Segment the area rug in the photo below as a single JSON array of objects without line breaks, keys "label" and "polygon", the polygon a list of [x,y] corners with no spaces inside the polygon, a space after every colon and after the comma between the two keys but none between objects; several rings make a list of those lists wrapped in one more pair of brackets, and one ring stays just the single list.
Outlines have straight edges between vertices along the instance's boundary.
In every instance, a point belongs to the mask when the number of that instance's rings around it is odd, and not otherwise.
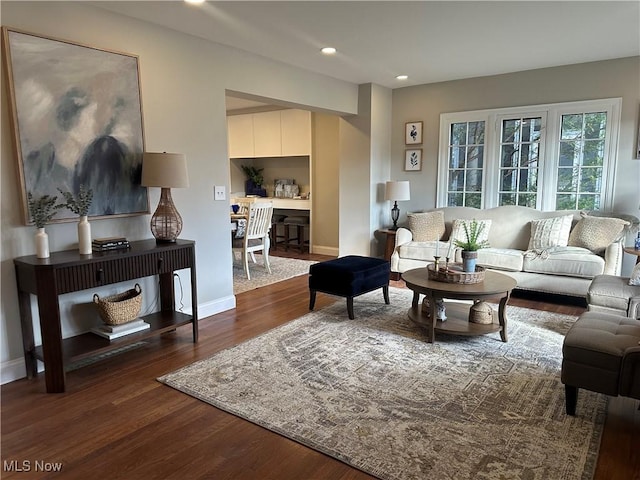
[{"label": "area rug", "polygon": [[500,342],[499,334],[471,337],[436,334],[436,342],[428,345],[424,332],[406,317],[412,294],[410,290],[390,288],[391,305],[385,305],[380,290],[354,299],[356,320],[348,319],[344,300],[307,315],[206,359],[159,378],[162,383],[340,460],[380,479],[592,479],[605,417],[606,397],[581,390],[575,418],[564,414],[564,388],[560,381],[563,335],[576,318],[564,315],[508,306],[508,343]]},{"label": "area rug", "polygon": [[270,275],[263,266],[263,256],[257,253],[255,264],[249,259],[249,266],[251,279],[247,280],[242,263],[239,258],[234,259],[233,266],[234,294],[238,294],[250,290],[308,273],[309,271],[309,266],[318,262],[283,257],[269,256],[271,271]]}]

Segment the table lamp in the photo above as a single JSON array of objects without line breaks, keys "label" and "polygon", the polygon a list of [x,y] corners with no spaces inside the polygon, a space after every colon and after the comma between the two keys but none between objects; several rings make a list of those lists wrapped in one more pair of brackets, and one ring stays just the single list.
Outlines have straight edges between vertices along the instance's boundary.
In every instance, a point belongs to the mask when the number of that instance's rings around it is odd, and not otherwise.
[{"label": "table lamp", "polygon": [[385,200],[394,200],[394,205],[391,211],[391,216],[393,223],[392,230],[397,230],[398,228],[397,223],[400,211],[397,204],[397,201],[403,201],[410,200],[410,181],[387,181],[385,191]]},{"label": "table lamp", "polygon": [[170,243],[175,242],[182,229],[183,224],[182,219],[173,202],[170,188],[185,188],[189,186],[186,161],[186,155],[174,153],[151,153],[145,152],[143,156],[142,173],[142,186],[153,187],[161,187],[161,195],[158,206],[151,219],[150,226],[157,243]]}]

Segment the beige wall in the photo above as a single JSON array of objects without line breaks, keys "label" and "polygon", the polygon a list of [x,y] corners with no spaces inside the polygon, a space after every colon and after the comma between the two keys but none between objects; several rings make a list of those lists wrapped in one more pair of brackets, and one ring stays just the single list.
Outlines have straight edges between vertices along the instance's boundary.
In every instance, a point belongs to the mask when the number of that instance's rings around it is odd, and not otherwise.
[{"label": "beige wall", "polygon": [[[411,200],[400,204],[401,222],[406,220],[406,212],[434,207],[436,203],[436,188],[440,114],[452,112],[618,97],[622,97],[622,121],[621,125],[614,198],[614,208],[618,211],[639,216],[640,192],[640,160],[635,159],[635,147],[637,143],[640,97],[640,56],[622,59],[573,65],[403,88],[393,90],[393,108],[391,178],[411,181]],[[421,172],[404,172],[404,124],[411,121],[423,121],[423,167]]]},{"label": "beige wall", "polygon": [[252,166],[263,169],[264,186],[268,196],[274,196],[275,184],[275,179],[294,179],[299,188],[300,193],[309,193],[311,186],[310,181],[310,161],[309,156],[298,156],[294,157],[271,157],[242,159],[234,158],[230,160],[231,192],[242,192],[245,188],[245,182],[247,178],[240,165],[245,165]]},{"label": "beige wall", "polygon": [[314,113],[312,117],[313,157],[312,167],[313,171],[312,203],[313,207],[312,223],[313,241],[313,249],[315,253],[338,255],[339,235],[338,231],[340,211],[339,206],[339,126],[340,120],[338,116],[319,113]]},{"label": "beige wall", "polygon": [[[358,86],[294,68],[237,50],[122,16],[78,2],[1,2],[2,24],[26,31],[102,48],[139,55],[146,148],[150,151],[175,151],[187,154],[190,188],[172,190],[174,201],[184,220],[182,237],[195,240],[198,269],[198,298],[201,317],[234,307],[228,213],[229,202],[213,201],[213,185],[230,187],[225,104],[225,90],[232,90],[275,99],[312,109],[350,114],[357,114]],[[8,122],[6,89],[2,88],[1,166],[2,246],[0,344],[3,380],[23,368],[22,347],[12,258],[35,253],[33,239],[34,227],[22,225],[18,207],[19,197],[16,168]],[[151,238],[148,216],[92,221],[92,236],[124,235],[131,240]],[[63,334],[68,335],[85,330],[97,320],[73,314],[79,309],[86,312],[93,293],[88,291],[62,297]],[[77,237],[75,224],[66,223],[47,226],[52,251],[76,248]],[[144,309],[151,308],[156,286],[150,277],[143,282]],[[188,276],[184,271],[181,275],[185,303],[188,310],[190,297]],[[150,204],[154,210],[159,198],[159,189],[150,189]],[[121,290],[125,285],[104,287],[103,295]]]}]

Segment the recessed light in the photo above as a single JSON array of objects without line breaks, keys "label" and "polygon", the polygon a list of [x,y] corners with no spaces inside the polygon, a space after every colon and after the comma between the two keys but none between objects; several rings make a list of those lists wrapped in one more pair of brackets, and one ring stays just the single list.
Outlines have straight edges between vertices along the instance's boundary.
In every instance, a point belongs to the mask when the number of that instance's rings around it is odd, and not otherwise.
[{"label": "recessed light", "polygon": [[396,76],[396,79],[399,80],[407,80],[408,78],[408,76],[406,75],[400,75]]},{"label": "recessed light", "polygon": [[183,0],[187,3],[194,4],[200,4],[204,3],[205,0]]},{"label": "recessed light", "polygon": [[336,53],[336,49],[333,47],[325,47],[321,49],[321,52],[326,55],[332,55]]}]

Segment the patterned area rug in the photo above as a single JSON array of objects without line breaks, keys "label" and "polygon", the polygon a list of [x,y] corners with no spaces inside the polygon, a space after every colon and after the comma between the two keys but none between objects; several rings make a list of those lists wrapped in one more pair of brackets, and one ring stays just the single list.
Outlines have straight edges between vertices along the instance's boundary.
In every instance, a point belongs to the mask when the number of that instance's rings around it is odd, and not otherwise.
[{"label": "patterned area rug", "polygon": [[233,268],[234,290],[234,294],[238,294],[250,290],[294,277],[301,275],[308,274],[309,270],[309,266],[318,262],[273,256],[269,256],[271,271],[270,275],[263,266],[263,256],[257,253],[255,265],[249,258],[249,267],[251,280],[247,280],[242,263],[239,257],[234,259]]},{"label": "patterned area rug", "polygon": [[563,335],[576,318],[570,316],[508,306],[508,344],[500,341],[499,334],[471,337],[436,334],[436,344],[426,344],[424,333],[407,318],[412,292],[391,287],[391,305],[385,305],[380,290],[354,299],[356,319],[349,321],[344,300],[311,313],[253,339],[160,378],[163,383],[383,479],[590,479],[595,468],[606,408],[606,396],[581,390],[576,418],[564,415],[564,388],[559,379]]}]

